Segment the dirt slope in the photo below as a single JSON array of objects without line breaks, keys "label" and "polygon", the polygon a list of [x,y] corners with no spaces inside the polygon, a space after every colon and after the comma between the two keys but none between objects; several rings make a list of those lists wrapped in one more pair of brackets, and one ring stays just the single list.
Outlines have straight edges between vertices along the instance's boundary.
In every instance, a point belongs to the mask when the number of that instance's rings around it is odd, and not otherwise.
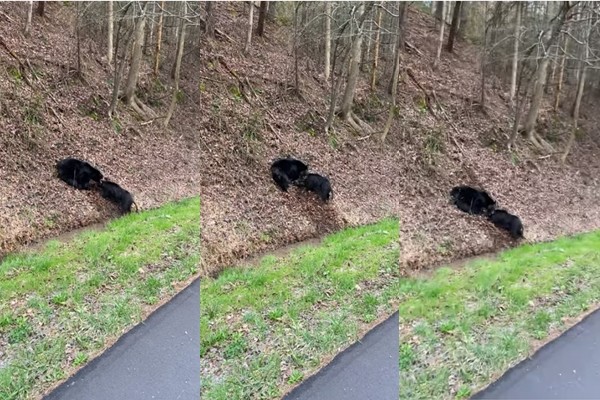
[{"label": "dirt slope", "polygon": [[[102,55],[102,44],[86,37],[82,43],[84,58],[84,83],[76,77],[75,38],[71,28],[72,6],[49,2],[46,6],[46,18],[34,16],[31,39],[24,39],[22,33],[26,3],[1,3],[0,35],[12,51],[24,62],[28,61],[38,77],[34,80],[27,68],[30,85],[16,72],[17,63],[4,49],[0,49],[0,62],[3,72],[0,76],[0,175],[2,186],[0,193],[0,255],[16,249],[20,244],[47,237],[117,215],[115,209],[109,205],[95,192],[78,191],[69,187],[54,177],[56,160],[69,156],[80,157],[99,167],[106,177],[119,183],[133,194],[140,208],[156,207],[164,202],[198,194],[200,181],[198,127],[195,123],[197,76],[191,69],[183,71],[184,98],[176,112],[171,129],[165,131],[156,124],[142,125],[124,107],[120,107],[119,118],[113,123],[106,117],[111,89],[106,83],[112,73]],[[140,78],[142,86],[150,87],[150,73],[146,69]],[[151,95],[160,98],[169,94],[169,90]]]},{"label": "dirt slope", "polygon": [[[521,139],[518,143],[518,151],[513,156],[504,149],[512,124],[505,93],[509,91],[494,79],[488,86],[486,113],[481,113],[473,102],[478,101],[480,94],[480,81],[477,49],[460,41],[455,55],[444,54],[440,75],[429,71],[435,44],[432,18],[420,13],[411,13],[408,40],[415,44],[424,54],[409,57],[408,63],[423,86],[429,91],[435,91],[452,124],[436,122],[427,112],[419,116],[411,101],[415,98],[414,86],[410,83],[402,88],[405,110],[405,119],[411,126],[407,131],[403,154],[403,177],[400,190],[402,255],[404,267],[414,268],[491,251],[514,243],[492,225],[481,218],[467,215],[449,206],[448,193],[453,186],[464,183],[480,186],[488,190],[501,206],[520,216],[525,226],[526,241],[545,241],[556,237],[600,228],[600,137],[597,130],[597,121],[589,118],[599,110],[593,108],[593,98],[589,101],[582,124],[585,131],[569,159],[569,165],[562,167],[555,156],[550,157],[533,152]],[[553,140],[554,147],[559,151],[564,147],[570,122],[564,111],[555,117],[547,104],[539,119],[538,132]],[[436,156],[434,166],[423,162],[427,139],[436,130],[443,132],[445,152]],[[563,100],[568,109],[571,101]]]}]

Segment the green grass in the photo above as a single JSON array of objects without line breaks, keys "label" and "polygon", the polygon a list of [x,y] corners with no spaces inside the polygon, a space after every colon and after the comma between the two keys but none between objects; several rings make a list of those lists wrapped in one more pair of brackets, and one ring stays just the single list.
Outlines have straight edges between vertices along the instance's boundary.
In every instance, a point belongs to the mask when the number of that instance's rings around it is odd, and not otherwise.
[{"label": "green grass", "polygon": [[400,353],[401,399],[464,399],[474,394],[476,390],[498,377],[511,366],[530,355],[538,341],[546,339],[550,333],[567,329],[566,319],[583,314],[600,301],[600,231],[562,239],[549,243],[527,245],[504,252],[495,260],[479,260],[460,269],[440,268],[432,277],[404,280],[400,287],[400,308],[401,342]]},{"label": "green grass", "polygon": [[257,266],[229,268],[217,278],[201,281],[201,309],[200,328],[202,367],[202,398],[208,400],[263,399],[280,398],[284,386],[298,383],[317,369],[325,357],[334,355],[341,348],[357,340],[362,330],[380,318],[394,312],[399,288],[399,228],[397,219],[386,219],[376,224],[345,230],[327,237],[319,245],[300,247],[285,257],[265,256]]},{"label": "green grass", "polygon": [[86,231],[67,243],[52,240],[39,252],[9,255],[0,264],[0,399],[22,399],[34,397],[58,380],[65,378],[71,367],[80,366],[104,347],[107,342],[140,321],[145,309],[174,293],[173,283],[185,280],[196,273],[199,260],[200,199],[193,198],[176,203],[170,203],[158,209],[133,214],[111,221],[103,231]]}]

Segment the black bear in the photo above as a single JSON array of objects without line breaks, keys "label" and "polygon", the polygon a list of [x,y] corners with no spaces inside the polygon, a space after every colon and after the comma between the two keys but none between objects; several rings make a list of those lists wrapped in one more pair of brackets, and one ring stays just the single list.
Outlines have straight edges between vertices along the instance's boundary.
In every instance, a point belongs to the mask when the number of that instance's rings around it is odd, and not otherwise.
[{"label": "black bear", "polygon": [[519,217],[511,214],[504,210],[500,209],[496,209],[491,212],[488,217],[491,222],[498,227],[505,230],[509,231],[512,237],[516,239],[523,238],[523,226],[521,221]]},{"label": "black bear", "polygon": [[486,192],[467,186],[457,186],[451,190],[450,195],[454,204],[461,210],[470,214],[483,214],[487,215],[492,212],[496,205],[496,202]]},{"label": "black bear", "polygon": [[325,177],[318,174],[313,173],[309,173],[298,180],[297,185],[315,193],[325,202],[329,200],[333,197],[333,193],[331,187],[330,181]]},{"label": "black bear", "polygon": [[85,161],[80,160],[73,158],[65,158],[65,159],[58,161],[56,166],[59,178],[68,184],[78,189],[90,189],[90,181],[94,181],[98,184],[103,178],[102,173]]},{"label": "black bear", "polygon": [[273,162],[271,166],[271,171],[272,177],[275,182],[280,188],[282,190],[287,192],[290,185],[296,183],[296,181],[305,175],[308,169],[307,165],[301,161],[293,158],[285,158],[279,159]]},{"label": "black bear", "polygon": [[101,193],[104,198],[118,205],[122,213],[129,213],[131,210],[131,206],[135,205],[137,212],[138,208],[137,205],[134,201],[132,195],[126,190],[114,182],[103,180],[100,184]]}]

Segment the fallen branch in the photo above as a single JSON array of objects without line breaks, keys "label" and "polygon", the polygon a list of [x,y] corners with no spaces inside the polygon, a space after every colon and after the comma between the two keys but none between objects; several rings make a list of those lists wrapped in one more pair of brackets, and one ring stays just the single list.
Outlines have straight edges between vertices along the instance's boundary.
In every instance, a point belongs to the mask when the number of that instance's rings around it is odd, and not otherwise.
[{"label": "fallen branch", "polygon": [[[432,90],[432,94],[435,101],[438,107],[448,124],[453,128],[456,133],[456,134],[460,135],[460,132],[456,126],[453,122],[448,116],[443,107],[438,100],[434,90],[433,92]],[[464,152],[462,148],[454,135],[447,135],[451,138],[456,147],[459,149],[460,153],[464,156]]]},{"label": "fallen branch", "polygon": [[20,59],[8,46],[2,37],[0,35],[0,46],[4,48],[6,51],[12,58],[16,60],[19,66],[19,72],[23,78],[27,85],[33,88],[31,83],[27,77],[25,73],[26,67],[25,65]]},{"label": "fallen branch", "polygon": [[437,116],[433,110],[432,106],[431,105],[431,97],[429,93],[418,81],[414,75],[413,71],[409,68],[406,69],[407,74],[418,88],[424,93],[426,102],[427,108],[430,114],[435,118],[437,118]]},{"label": "fallen branch", "polygon": [[13,23],[15,22],[14,20],[5,13],[1,11],[0,10],[0,15],[7,19],[9,21]]},{"label": "fallen branch", "polygon": [[217,56],[218,60],[221,65],[238,81],[239,88],[243,98],[248,104],[252,106],[252,104],[248,98],[244,90],[244,83],[241,79],[237,74],[237,73],[230,68],[224,60],[222,56]]},{"label": "fallen branch", "polygon": [[422,52],[415,46],[409,42],[405,40],[405,48],[409,50],[411,50],[415,52],[421,56],[423,56],[423,52]]}]

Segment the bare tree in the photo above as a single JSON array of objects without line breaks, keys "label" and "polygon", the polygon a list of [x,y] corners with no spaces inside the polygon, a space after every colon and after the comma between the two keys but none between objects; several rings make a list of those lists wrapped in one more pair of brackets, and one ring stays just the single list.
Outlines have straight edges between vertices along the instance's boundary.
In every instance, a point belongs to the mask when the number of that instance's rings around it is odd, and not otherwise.
[{"label": "bare tree", "polygon": [[160,59],[160,53],[162,40],[163,22],[164,13],[165,7],[165,0],[161,0],[159,20],[157,26],[157,41],[156,46],[153,72],[155,77],[158,76],[159,65]]},{"label": "bare tree", "polygon": [[259,16],[257,26],[257,35],[261,38],[264,34],[264,28],[267,11],[268,1],[262,0],[260,3],[259,12]]},{"label": "bare tree", "polygon": [[535,133],[536,123],[543,97],[543,91],[548,73],[549,57],[549,50],[556,42],[561,28],[565,20],[566,15],[573,5],[568,2],[563,2],[557,16],[553,20],[551,27],[540,35],[538,46],[539,53],[541,58],[538,65],[530,106],[525,123],[525,132],[529,141],[537,147],[541,149],[545,148],[549,150],[553,150],[550,145]]},{"label": "bare tree", "polygon": [[164,127],[167,127],[173,114],[179,93],[179,89],[180,71],[184,48],[185,40],[185,35],[186,23],[185,18],[186,2],[182,2],[180,19],[179,24],[177,56],[176,57],[174,83],[174,88],[172,96],[170,105],[166,116],[163,122]]},{"label": "bare tree", "polygon": [[379,56],[380,38],[381,30],[382,14],[383,4],[379,3],[377,14],[376,32],[376,36],[374,46],[374,51],[372,67],[371,74],[371,91],[374,91],[376,82],[377,68]]},{"label": "bare tree", "polygon": [[331,17],[332,19],[331,10],[331,2],[327,1],[325,3],[325,14],[326,12],[325,22],[325,67],[324,71],[325,79],[328,80],[330,75],[330,71],[331,45]]},{"label": "bare tree", "polygon": [[113,32],[114,22],[113,1],[111,0],[107,1],[108,13],[108,30],[107,59],[109,64],[113,63],[112,62],[113,56]]},{"label": "bare tree", "polygon": [[443,43],[444,31],[446,23],[445,20],[446,6],[446,2],[440,2],[441,4],[438,3],[438,7],[441,7],[442,11],[441,27],[440,27],[438,43],[436,54],[433,64],[433,69],[435,70],[440,60]]},{"label": "bare tree", "polygon": [[564,51],[561,57],[561,59],[557,81],[557,86],[554,101],[554,106],[553,108],[556,113],[559,107],[560,101],[560,97],[562,90],[563,81],[565,66],[566,59],[566,55],[568,51],[569,43],[570,42],[568,36],[569,32],[567,28],[567,34],[564,34]]},{"label": "bare tree", "polygon": [[[356,25],[356,33],[353,39],[350,52],[350,65],[348,71],[348,77],[342,101],[340,112],[340,117],[351,124],[356,129],[371,132],[371,129],[362,120],[352,113],[352,108],[355,91],[359,73],[359,64],[361,52],[361,48],[363,39],[363,27],[365,19],[370,13],[373,6],[373,2],[362,2],[359,6],[355,8],[355,13],[359,15],[354,22]],[[363,10],[362,13],[358,10]]]},{"label": "bare tree", "polygon": [[76,32],[77,54],[77,75],[81,80],[83,76],[82,65],[81,42],[81,22],[82,18],[81,11],[81,3],[77,1],[76,14]]},{"label": "bare tree", "polygon": [[33,9],[33,2],[34,1],[30,0],[28,6],[28,10],[26,23],[24,31],[25,37],[29,37],[31,32],[31,28]]},{"label": "bare tree", "polygon": [[250,49],[252,37],[253,23],[254,1],[250,1],[250,8],[248,20],[248,25],[247,36],[245,45],[244,49],[244,53],[248,53]]},{"label": "bare tree", "polygon": [[213,6],[213,2],[211,1],[206,1],[206,12],[207,14],[205,26],[205,32],[208,36],[212,38],[214,37],[215,29],[214,25]]},{"label": "bare tree", "polygon": [[[564,151],[561,157],[561,162],[565,163],[574,142],[578,127],[579,115],[582,97],[584,92],[587,68],[586,63],[589,57],[590,43],[590,37],[592,33],[592,15],[589,15],[587,19],[586,28],[582,29],[582,44],[580,52],[580,57],[578,69],[579,71],[577,90],[572,114],[573,118],[573,127]],[[584,4],[581,6],[583,14]]]},{"label": "bare tree", "polygon": [[456,35],[458,31],[460,20],[462,1],[456,1],[455,3],[452,20],[447,45],[447,51],[451,53],[453,52],[453,47]]},{"label": "bare tree", "polygon": [[[108,116],[111,120],[116,111],[120,90],[121,79],[124,74],[125,68],[127,64],[128,50],[133,42],[133,30],[126,27],[127,20],[120,17],[116,34],[115,53],[115,64],[111,102],[108,113]],[[129,3],[122,11],[123,16],[127,15],[128,11],[131,7],[132,3]],[[125,37],[124,45],[122,38]]]},{"label": "bare tree", "polygon": [[515,7],[516,19],[514,31],[514,49],[512,63],[511,79],[510,94],[510,99],[511,103],[514,103],[515,92],[516,88],[517,72],[518,67],[519,51],[519,46],[521,22],[521,3],[516,1]]},{"label": "bare tree", "polygon": [[137,97],[135,91],[136,91],[142,59],[142,50],[144,29],[146,21],[146,11],[147,3],[136,4],[137,14],[133,39],[133,47],[129,72],[125,86],[124,95],[125,103],[140,115],[144,119],[149,119],[154,117],[154,112]]},{"label": "bare tree", "polygon": [[394,62],[391,90],[392,100],[389,111],[387,120],[381,135],[381,139],[382,143],[385,143],[388,134],[393,120],[394,113],[396,110],[396,103],[398,82],[400,71],[400,63],[402,56],[402,50],[404,47],[404,37],[405,25],[407,10],[407,3],[402,1],[399,5],[399,10],[396,43],[396,56]]}]

